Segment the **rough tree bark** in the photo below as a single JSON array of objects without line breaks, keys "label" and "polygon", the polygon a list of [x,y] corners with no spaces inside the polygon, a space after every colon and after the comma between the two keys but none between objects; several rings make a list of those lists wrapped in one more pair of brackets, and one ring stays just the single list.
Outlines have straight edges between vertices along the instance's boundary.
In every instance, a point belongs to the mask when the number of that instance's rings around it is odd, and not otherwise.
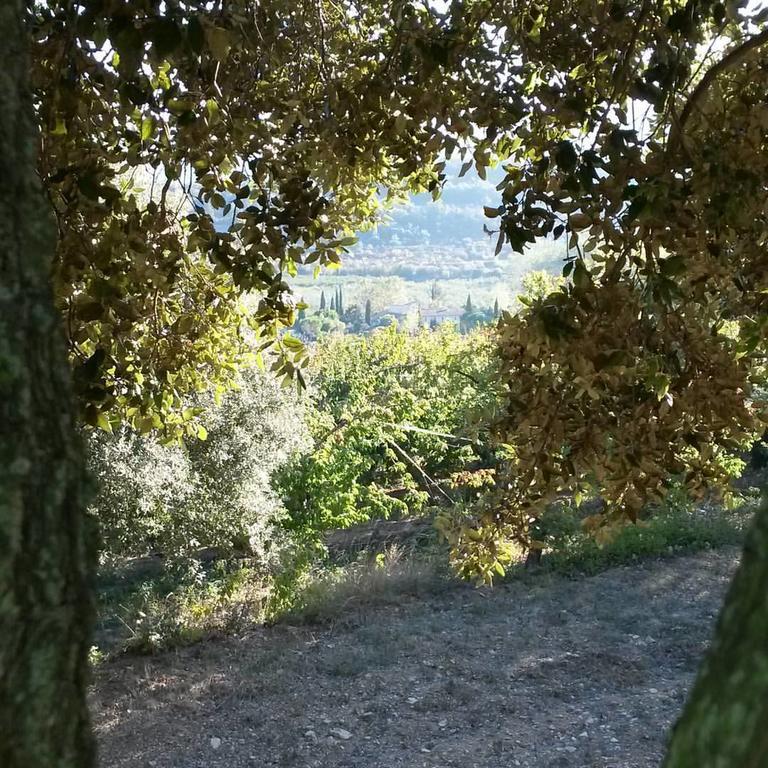
[{"label": "rough tree bark", "polygon": [[765,501],[753,524],[745,545],[741,564],[732,582],[719,618],[714,640],[681,717],[673,730],[664,768],[765,768],[768,764],[768,501]]},{"label": "rough tree bark", "polygon": [[85,697],[92,612],[89,585],[95,550],[82,504],[83,466],[70,390],[68,362],[48,279],[55,242],[55,229],[35,171],[38,139],[28,82],[28,48],[24,17],[24,0],[0,0],[0,267],[0,765],[4,768],[89,768],[95,759]]}]

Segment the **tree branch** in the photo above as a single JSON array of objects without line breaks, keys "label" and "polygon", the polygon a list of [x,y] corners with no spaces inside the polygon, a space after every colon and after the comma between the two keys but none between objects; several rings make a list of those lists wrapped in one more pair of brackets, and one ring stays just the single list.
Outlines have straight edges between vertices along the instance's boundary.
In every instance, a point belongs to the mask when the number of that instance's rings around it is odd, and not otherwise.
[{"label": "tree branch", "polygon": [[412,469],[414,473],[424,486],[430,495],[434,497],[439,494],[450,503],[454,503],[453,498],[429,476],[416,460],[409,455],[404,449],[391,438],[387,438],[386,442]]},{"label": "tree branch", "polygon": [[739,64],[753,51],[768,42],[768,27],[760,33],[750,38],[740,45],[733,49],[709,69],[707,71],[692,92],[683,108],[678,121],[673,124],[668,147],[670,151],[674,150],[682,137],[686,123],[711,86],[719,75]]}]

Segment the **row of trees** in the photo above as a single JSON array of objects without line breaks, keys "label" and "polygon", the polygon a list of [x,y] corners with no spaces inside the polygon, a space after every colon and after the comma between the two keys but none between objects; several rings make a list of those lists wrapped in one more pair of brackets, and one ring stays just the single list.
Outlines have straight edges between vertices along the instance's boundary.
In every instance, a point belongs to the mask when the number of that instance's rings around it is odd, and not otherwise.
[{"label": "row of trees", "polygon": [[338,315],[343,315],[344,313],[343,295],[341,286],[338,286],[335,290],[334,294],[331,298],[329,307],[326,304],[325,290],[321,291],[321,295],[320,299],[319,308],[321,311],[327,308],[332,311],[336,311]]},{"label": "row of trees", "polygon": [[328,304],[325,298],[325,290],[321,291],[319,311],[309,316],[303,306],[298,312],[296,328],[299,334],[306,339],[315,340],[330,333],[346,331],[356,333],[365,332],[374,328],[401,322],[412,325],[416,323],[436,327],[445,322],[456,323],[462,332],[468,332],[476,328],[496,322],[501,314],[497,298],[492,308],[475,308],[469,293],[463,308],[463,312],[460,316],[453,314],[448,317],[434,317],[428,321],[422,318],[420,309],[418,317],[401,318],[387,313],[373,313],[371,299],[366,299],[363,311],[357,303],[345,308],[342,302],[342,290],[339,286]]},{"label": "row of trees", "polygon": [[[279,329],[293,323],[297,307],[285,278],[301,264],[336,265],[358,231],[375,223],[382,204],[413,191],[439,193],[448,160],[457,154],[483,177],[491,163],[504,162],[499,205],[485,208],[501,253],[550,236],[568,241],[567,283],[517,316],[503,316],[499,339],[509,400],[498,438],[514,448],[499,503],[452,534],[457,559],[474,571],[489,572],[510,537],[531,544],[525,527],[553,497],[597,477],[609,506],[597,525],[632,516],[645,499],[664,494],[667,476],[683,469],[693,491],[718,481],[712,456],[739,444],[759,426],[754,373],[764,354],[768,265],[766,246],[768,34],[760,7],[700,0],[512,4],[475,0],[440,7],[411,1],[346,6],[328,2],[147,3],[142,0],[8,1],[0,5],[0,149],[7,165],[0,194],[0,370],[3,470],[0,474],[0,733],[0,763],[12,766],[88,766],[94,761],[84,695],[91,617],[89,585],[97,547],[84,507],[83,460],[76,427],[81,420],[108,430],[126,422],[139,431],[162,430],[168,439],[199,432],[185,398],[195,390],[228,386],[249,350],[247,328],[283,352],[275,370],[298,378],[307,352]],[[768,578],[768,508],[758,516],[721,620],[715,645],[671,742],[666,767],[763,765],[768,623],[763,599]],[[207,211],[211,205],[233,221],[220,232]],[[261,299],[249,313],[240,297],[254,290]],[[140,171],[150,174],[149,190],[135,188]]]}]

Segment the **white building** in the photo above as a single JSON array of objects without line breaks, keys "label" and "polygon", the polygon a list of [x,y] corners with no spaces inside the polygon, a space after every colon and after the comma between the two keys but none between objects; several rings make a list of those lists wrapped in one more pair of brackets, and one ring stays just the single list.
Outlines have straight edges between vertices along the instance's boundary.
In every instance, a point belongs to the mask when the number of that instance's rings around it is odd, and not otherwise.
[{"label": "white building", "polygon": [[412,315],[417,315],[420,309],[418,302],[409,302],[402,304],[393,304],[386,307],[382,310],[381,314],[386,315],[391,315],[399,320],[404,319]]},{"label": "white building", "polygon": [[452,322],[458,325],[464,312],[462,308],[432,307],[422,308],[420,310],[421,324],[429,327],[447,322]]}]

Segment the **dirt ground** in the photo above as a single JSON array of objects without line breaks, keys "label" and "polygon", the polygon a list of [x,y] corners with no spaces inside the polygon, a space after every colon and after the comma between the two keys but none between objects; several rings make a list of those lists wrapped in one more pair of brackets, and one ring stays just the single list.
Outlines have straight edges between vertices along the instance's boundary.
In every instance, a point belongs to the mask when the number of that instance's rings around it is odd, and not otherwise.
[{"label": "dirt ground", "polygon": [[127,658],[101,666],[92,698],[103,768],[233,768],[279,766],[295,768],[512,768],[647,768],[659,766],[667,731],[680,709],[711,634],[716,614],[739,554],[733,548],[619,568],[580,581],[544,576],[486,591],[459,587],[424,601],[411,600],[398,607],[352,614],[332,627],[274,627],[149,658]]}]

